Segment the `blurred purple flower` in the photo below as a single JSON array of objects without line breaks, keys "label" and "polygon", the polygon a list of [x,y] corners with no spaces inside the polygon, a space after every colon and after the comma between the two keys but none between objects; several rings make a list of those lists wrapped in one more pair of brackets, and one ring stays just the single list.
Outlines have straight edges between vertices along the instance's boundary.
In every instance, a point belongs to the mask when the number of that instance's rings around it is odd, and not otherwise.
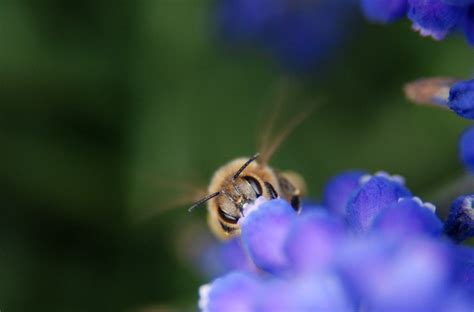
[{"label": "blurred purple flower", "polygon": [[[454,244],[474,234],[474,224],[472,216],[474,195],[462,197],[454,203],[451,213],[445,225],[436,216],[434,206],[411,196],[411,192],[405,187],[401,177],[380,173],[373,176],[366,175],[359,178],[360,182],[347,202],[346,209],[355,212],[341,215],[340,210],[326,209],[315,209],[299,215],[284,200],[258,201],[251,207],[241,223],[243,248],[260,270],[251,272],[233,271],[201,287],[199,306],[202,311],[361,311],[471,311],[474,307],[474,252],[472,248]],[[446,235],[453,240],[443,239]]]},{"label": "blurred purple flower", "polygon": [[361,2],[363,11],[365,15],[370,21],[380,23],[389,23],[397,20],[405,16],[407,12],[407,0],[362,0]]},{"label": "blurred purple flower", "polygon": [[285,70],[299,73],[312,71],[322,63],[343,41],[347,33],[352,13],[352,0],[221,0],[217,2],[216,13],[219,31],[222,38],[227,42],[235,46],[244,45],[252,46],[263,50],[274,57]]}]

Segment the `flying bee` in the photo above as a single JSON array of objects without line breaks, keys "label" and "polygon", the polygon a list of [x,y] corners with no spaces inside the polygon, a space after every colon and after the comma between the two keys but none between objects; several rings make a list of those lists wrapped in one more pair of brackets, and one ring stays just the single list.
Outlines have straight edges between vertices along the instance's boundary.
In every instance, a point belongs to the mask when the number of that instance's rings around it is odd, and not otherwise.
[{"label": "flying bee", "polygon": [[[298,213],[301,208],[301,196],[305,195],[306,189],[304,180],[298,173],[291,171],[280,171],[269,166],[268,161],[277,148],[297,125],[306,117],[306,112],[296,116],[290,122],[275,138],[270,144],[267,136],[271,128],[267,129],[265,134],[262,138],[261,151],[250,158],[237,158],[220,167],[214,174],[209,185],[207,195],[193,204],[189,209],[190,211],[196,207],[207,202],[208,208],[208,224],[214,235],[221,239],[228,239],[240,235],[239,219],[244,217],[244,205],[253,203],[258,198],[262,197],[268,199],[280,198],[286,200]],[[270,128],[274,118],[270,118]]]}]

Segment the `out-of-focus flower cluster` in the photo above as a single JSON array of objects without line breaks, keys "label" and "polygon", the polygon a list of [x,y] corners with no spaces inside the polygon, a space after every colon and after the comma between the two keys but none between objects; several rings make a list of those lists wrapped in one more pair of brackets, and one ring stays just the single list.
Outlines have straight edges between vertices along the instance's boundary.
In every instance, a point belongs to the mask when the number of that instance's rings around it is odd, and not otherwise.
[{"label": "out-of-focus flower cluster", "polygon": [[[434,206],[415,197],[404,184],[403,178],[382,173],[371,176],[357,170],[340,174],[329,181],[324,192],[324,199],[321,205],[305,205],[299,216],[287,202],[279,199],[268,201],[258,200],[241,222],[242,236],[224,245],[233,247],[223,254],[216,265],[225,265],[230,271],[200,288],[199,308],[207,312],[244,311],[472,311],[474,307],[474,249],[456,244],[474,235],[474,195],[462,196],[453,203],[449,217],[444,224],[436,215]],[[246,257],[254,264],[249,266],[242,256]]]},{"label": "out-of-focus flower cluster", "polygon": [[[413,101],[420,104],[431,104],[447,108],[451,110],[459,116],[466,119],[474,120],[474,79],[468,80],[459,80],[452,78],[437,77],[433,78],[422,79],[409,83],[405,88],[405,92],[408,98]],[[459,145],[459,153],[461,160],[467,169],[474,174],[474,127],[472,126],[465,130],[461,137]]]},{"label": "out-of-focus flower cluster", "polygon": [[413,29],[419,31],[422,36],[430,36],[436,40],[440,40],[444,39],[446,35],[459,30],[465,33],[466,38],[471,45],[474,45],[474,0],[362,0],[362,8],[367,18],[372,21],[382,23],[389,23],[400,19],[406,16],[412,21]]},{"label": "out-of-focus flower cluster", "polygon": [[218,28],[222,38],[227,42],[235,46],[248,45],[264,51],[274,57],[285,70],[299,73],[312,71],[322,63],[340,45],[350,28],[350,18],[355,10],[351,0],[220,0],[216,2],[216,13],[218,24]]}]

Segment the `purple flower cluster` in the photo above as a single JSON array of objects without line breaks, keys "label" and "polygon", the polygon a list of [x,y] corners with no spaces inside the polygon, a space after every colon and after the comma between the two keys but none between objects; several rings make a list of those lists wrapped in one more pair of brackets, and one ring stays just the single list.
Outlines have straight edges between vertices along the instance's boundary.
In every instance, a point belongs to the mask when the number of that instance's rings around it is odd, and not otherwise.
[{"label": "purple flower cluster", "polygon": [[235,46],[247,45],[264,51],[272,56],[286,70],[297,72],[307,72],[315,69],[343,40],[347,31],[347,26],[353,10],[352,0],[221,0],[217,1],[216,12],[219,32],[225,41]]},{"label": "purple flower cluster", "polygon": [[[200,288],[199,308],[205,312],[249,311],[472,311],[474,307],[474,249],[457,244],[474,235],[474,195],[462,196],[453,203],[450,215],[444,224],[436,215],[434,206],[413,196],[401,177],[381,173],[371,176],[359,171],[353,171],[339,174],[327,184],[322,205],[305,205],[299,216],[287,202],[279,199],[268,201],[258,199],[255,204],[248,206],[246,215],[241,221],[242,235],[232,243],[243,248],[239,251],[234,249],[240,257],[243,251],[256,266],[240,266]],[[236,258],[232,251],[220,260],[226,262]]]},{"label": "purple flower cluster", "polygon": [[474,46],[474,0],[361,0],[362,8],[367,18],[372,21],[382,23],[389,23],[400,19],[406,16],[412,21],[413,29],[418,30],[422,36],[430,36],[437,40],[441,40],[448,34],[458,30],[463,31],[469,43]]}]

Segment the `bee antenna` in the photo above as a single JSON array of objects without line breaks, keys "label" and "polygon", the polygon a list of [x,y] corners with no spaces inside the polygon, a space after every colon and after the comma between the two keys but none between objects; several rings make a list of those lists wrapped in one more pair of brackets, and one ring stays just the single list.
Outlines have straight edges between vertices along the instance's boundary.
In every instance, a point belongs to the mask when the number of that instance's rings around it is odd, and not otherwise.
[{"label": "bee antenna", "polygon": [[248,161],[243,164],[238,171],[234,174],[233,179],[234,180],[236,180],[245,169],[254,161],[258,158],[260,154],[258,153],[255,154],[255,155],[251,157]]},{"label": "bee antenna", "polygon": [[222,192],[218,191],[203,198],[194,203],[188,210],[190,212],[195,208],[211,199],[219,195]]}]

